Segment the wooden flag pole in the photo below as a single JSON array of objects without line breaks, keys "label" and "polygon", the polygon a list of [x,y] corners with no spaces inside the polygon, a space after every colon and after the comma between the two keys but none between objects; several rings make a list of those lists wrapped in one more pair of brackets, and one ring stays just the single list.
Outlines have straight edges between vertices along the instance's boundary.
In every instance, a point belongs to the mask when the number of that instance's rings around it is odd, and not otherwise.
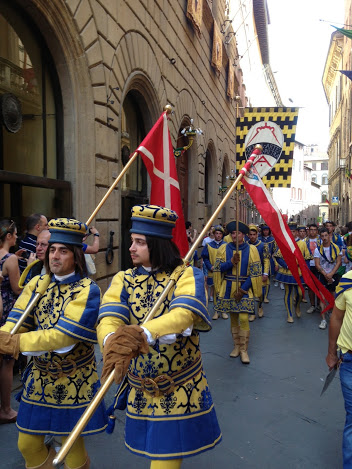
[{"label": "wooden flag pole", "polygon": [[[90,224],[106,201],[111,193],[123,177],[130,167],[135,160],[138,155],[138,154],[137,150],[130,158],[127,164],[126,164],[121,172],[114,182],[110,187],[107,192],[102,199],[89,218],[86,223],[88,225]],[[171,105],[167,105],[164,107],[164,111],[166,111],[168,115],[169,114],[173,111]]]}]

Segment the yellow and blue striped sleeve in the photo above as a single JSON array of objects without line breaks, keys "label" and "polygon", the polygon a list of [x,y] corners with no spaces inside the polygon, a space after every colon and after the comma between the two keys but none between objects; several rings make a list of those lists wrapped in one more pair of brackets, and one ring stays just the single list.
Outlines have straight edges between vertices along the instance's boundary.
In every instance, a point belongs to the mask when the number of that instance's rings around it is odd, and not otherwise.
[{"label": "yellow and blue striped sleeve", "polygon": [[103,298],[99,313],[97,330],[98,342],[101,348],[103,347],[103,342],[106,335],[112,332],[115,332],[120,325],[130,323],[130,310],[128,304],[128,293],[124,286],[124,281],[126,272],[122,271],[115,275],[110,286],[104,295]]},{"label": "yellow and blue striped sleeve", "polygon": [[82,289],[78,292],[76,296],[64,306],[64,314],[60,316],[59,320],[55,327],[59,331],[72,337],[79,340],[95,343],[97,342],[96,327],[98,316],[101,294],[100,289],[93,281],[87,278],[81,280],[82,285]]}]

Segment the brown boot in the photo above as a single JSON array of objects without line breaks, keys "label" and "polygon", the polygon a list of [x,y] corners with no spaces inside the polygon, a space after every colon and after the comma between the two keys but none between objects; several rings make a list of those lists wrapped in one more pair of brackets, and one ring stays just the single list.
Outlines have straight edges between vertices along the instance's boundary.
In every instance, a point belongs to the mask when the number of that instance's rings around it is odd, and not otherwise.
[{"label": "brown boot", "polygon": [[212,320],[217,320],[219,317],[218,313],[215,311],[213,315]]},{"label": "brown boot", "polygon": [[295,312],[297,317],[300,318],[301,316],[301,312],[299,306],[297,306]]},{"label": "brown boot", "polygon": [[73,468],[69,467],[65,462],[64,469],[89,469],[90,465],[90,460],[88,455],[87,454],[87,458],[84,464],[76,468]]},{"label": "brown boot", "polygon": [[262,318],[264,314],[263,312],[263,308],[262,306],[258,308],[258,317],[261,318]]},{"label": "brown boot", "polygon": [[49,450],[48,455],[45,461],[41,464],[37,466],[34,466],[30,467],[26,465],[26,469],[53,469],[53,461],[56,455],[54,448],[50,447]]},{"label": "brown boot", "polygon": [[222,313],[222,318],[224,319],[228,319],[228,314],[226,313]]},{"label": "brown boot", "polygon": [[256,318],[256,315],[254,314],[249,314],[249,319],[248,317],[249,321],[249,322],[253,322]]},{"label": "brown boot", "polygon": [[240,338],[239,334],[240,330],[239,326],[235,326],[237,327],[232,327],[231,330],[234,343],[234,348],[230,354],[230,357],[235,358],[239,356],[240,354]]},{"label": "brown boot", "polygon": [[240,330],[240,357],[243,364],[249,364],[250,360],[247,352],[248,348],[248,345],[250,333],[249,329],[248,331]]}]

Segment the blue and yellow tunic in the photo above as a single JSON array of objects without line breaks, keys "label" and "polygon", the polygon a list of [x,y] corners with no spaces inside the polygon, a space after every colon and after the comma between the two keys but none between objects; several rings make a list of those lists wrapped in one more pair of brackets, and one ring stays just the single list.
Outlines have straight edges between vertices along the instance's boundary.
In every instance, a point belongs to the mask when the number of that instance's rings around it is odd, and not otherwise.
[{"label": "blue and yellow tunic", "polygon": [[[231,259],[236,251],[236,245],[233,243],[229,243],[220,247],[218,251],[218,258],[214,270],[214,280],[215,288],[219,288],[219,300],[215,306],[218,313],[245,313],[254,314],[255,310],[255,306],[254,297],[260,297],[262,293],[262,271],[261,260],[257,248],[246,243],[239,245],[240,262],[239,263],[239,277],[237,277],[237,267],[232,264]],[[239,302],[233,298],[237,290],[237,286],[247,292]]]},{"label": "blue and yellow tunic", "polygon": [[[69,434],[95,395],[100,385],[96,369],[94,346],[96,342],[96,325],[100,302],[100,288],[90,279],[75,274],[60,282],[46,275],[34,277],[26,286],[14,306],[2,330],[10,332],[33,297],[36,291],[44,282],[48,285],[45,291],[20,330],[20,352],[29,352],[34,355],[23,375],[23,388],[17,420],[17,426],[21,432],[33,434],[49,434],[65,436]],[[107,425],[107,418],[104,404],[102,402],[81,435],[94,434],[103,431]]]},{"label": "blue and yellow tunic", "polygon": [[277,249],[277,245],[275,240],[273,236],[271,235],[266,237],[262,236],[258,236],[258,240],[262,241],[266,247],[268,254],[268,255],[270,262],[270,268],[269,275],[273,275],[275,272],[275,267],[277,264],[277,262],[274,256],[274,252],[275,253]]},{"label": "blue and yellow tunic", "polygon": [[[150,346],[148,354],[141,355],[131,361],[128,374],[129,388],[127,402],[125,437],[126,447],[132,452],[151,459],[172,459],[189,457],[214,447],[222,438],[207,380],[203,369],[199,341],[199,331],[207,331],[211,329],[211,323],[207,310],[203,274],[199,269],[191,267],[180,268],[180,274],[175,285],[153,319],[144,324],[156,342],[154,346]],[[104,296],[99,315],[98,340],[101,346],[106,335],[123,324],[141,324],[169,281],[169,275],[163,271],[149,272],[142,267],[138,267],[119,273],[114,277],[111,285]],[[159,338],[168,334],[176,334],[176,341],[171,344],[159,343]],[[162,383],[166,384],[162,392],[147,387],[152,383]],[[190,326],[194,326],[191,335],[186,337],[181,334]]]},{"label": "blue and yellow tunic", "polygon": [[[276,254],[275,252],[275,257],[279,265],[279,269],[276,278],[277,281],[284,284],[293,285],[297,285],[296,281],[288,267],[281,253],[280,249],[277,249]],[[306,242],[302,240],[298,240],[297,244],[306,262],[308,268],[309,270],[309,261],[314,258],[310,253],[308,248]],[[302,284],[304,280],[301,275],[301,271],[299,267],[298,270]]]},{"label": "blue and yellow tunic", "polygon": [[222,239],[219,243],[214,240],[209,243],[205,245],[202,251],[201,256],[202,257],[208,271],[208,285],[213,285],[213,273],[211,269],[215,264],[217,256],[217,252],[220,246],[226,243]]}]

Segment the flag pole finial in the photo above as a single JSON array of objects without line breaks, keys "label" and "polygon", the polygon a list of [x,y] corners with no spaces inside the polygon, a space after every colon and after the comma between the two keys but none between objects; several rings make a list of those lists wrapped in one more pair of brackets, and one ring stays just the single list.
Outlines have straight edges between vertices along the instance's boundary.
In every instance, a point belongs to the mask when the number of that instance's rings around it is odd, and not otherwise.
[{"label": "flag pole finial", "polygon": [[167,114],[171,114],[172,112],[172,106],[169,104],[168,104],[164,106],[164,111],[168,112],[167,113]]}]

